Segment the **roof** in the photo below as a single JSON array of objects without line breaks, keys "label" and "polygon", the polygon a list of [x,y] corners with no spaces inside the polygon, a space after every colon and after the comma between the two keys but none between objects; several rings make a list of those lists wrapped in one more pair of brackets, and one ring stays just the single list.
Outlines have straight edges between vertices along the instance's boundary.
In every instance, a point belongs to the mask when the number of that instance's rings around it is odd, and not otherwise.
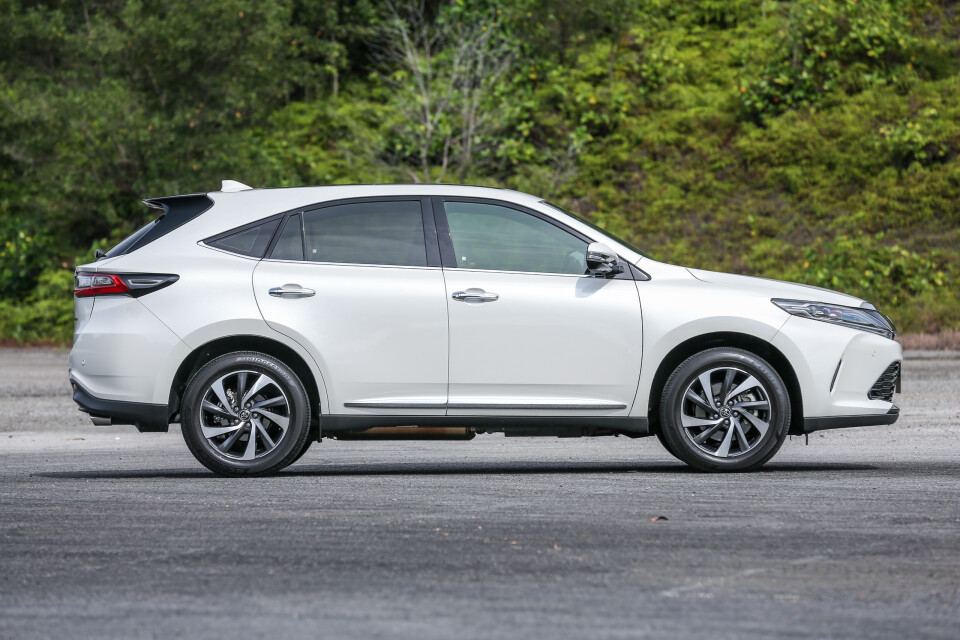
[{"label": "roof", "polygon": [[271,188],[253,188],[241,183],[224,179],[222,189],[208,194],[215,202],[219,202],[236,198],[246,204],[255,202],[270,203],[271,208],[279,207],[278,211],[330,200],[349,198],[405,195],[416,196],[452,196],[490,198],[524,204],[539,202],[542,198],[517,191],[497,188],[461,185],[422,184],[327,185],[323,186]]}]

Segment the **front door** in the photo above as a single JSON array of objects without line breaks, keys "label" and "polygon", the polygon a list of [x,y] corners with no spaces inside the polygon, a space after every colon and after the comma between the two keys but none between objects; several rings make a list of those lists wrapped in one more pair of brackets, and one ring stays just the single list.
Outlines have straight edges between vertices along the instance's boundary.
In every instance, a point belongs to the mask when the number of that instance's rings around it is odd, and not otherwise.
[{"label": "front door", "polygon": [[424,217],[420,198],[353,201],[330,204],[288,216],[275,246],[254,271],[253,286],[262,314],[271,327],[297,341],[313,355],[321,369],[328,397],[323,413],[382,415],[444,415],[447,387],[447,311],[432,212]]},{"label": "front door", "polygon": [[641,310],[637,287],[631,277],[605,279],[586,276],[585,255],[589,240],[541,214],[505,203],[443,198],[436,201],[445,269],[446,302],[449,313],[449,383],[448,415],[486,415],[627,416],[637,390],[642,352]]}]

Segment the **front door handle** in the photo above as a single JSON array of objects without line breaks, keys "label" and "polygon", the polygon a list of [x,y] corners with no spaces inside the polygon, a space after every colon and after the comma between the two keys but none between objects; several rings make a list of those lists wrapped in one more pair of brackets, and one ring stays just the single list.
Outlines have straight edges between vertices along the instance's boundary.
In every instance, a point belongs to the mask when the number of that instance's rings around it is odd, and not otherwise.
[{"label": "front door handle", "polygon": [[281,287],[276,287],[269,289],[268,294],[275,297],[288,298],[297,298],[314,296],[316,292],[312,289],[304,288],[297,284],[286,284]]},{"label": "front door handle", "polygon": [[457,291],[452,294],[451,298],[458,301],[475,302],[491,302],[499,299],[499,295],[491,292],[485,292],[484,290],[477,288],[471,288],[464,291]]}]

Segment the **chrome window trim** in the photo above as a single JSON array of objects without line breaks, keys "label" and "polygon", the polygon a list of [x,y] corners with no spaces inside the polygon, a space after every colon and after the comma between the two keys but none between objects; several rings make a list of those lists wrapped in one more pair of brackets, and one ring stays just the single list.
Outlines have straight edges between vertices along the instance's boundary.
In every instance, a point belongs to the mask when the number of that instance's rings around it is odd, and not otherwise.
[{"label": "chrome window trim", "polygon": [[207,244],[202,240],[197,241],[197,245],[201,247],[222,253],[232,256],[255,261],[259,261],[262,259],[256,257],[230,251],[220,248],[212,246]]},{"label": "chrome window trim", "polygon": [[358,267],[373,268],[401,269],[418,270],[441,270],[442,267],[401,265],[396,265],[357,263],[323,262],[304,260],[290,260],[267,258],[260,260],[264,262],[294,264],[303,265],[328,266]]},{"label": "chrome window trim", "polygon": [[575,274],[566,274],[547,272],[511,271],[501,270],[483,269],[465,268],[451,267],[445,269],[451,271],[477,273],[491,273],[515,275],[529,275],[548,276],[570,278],[583,278],[600,280],[603,278],[598,278],[585,274],[581,275]]}]

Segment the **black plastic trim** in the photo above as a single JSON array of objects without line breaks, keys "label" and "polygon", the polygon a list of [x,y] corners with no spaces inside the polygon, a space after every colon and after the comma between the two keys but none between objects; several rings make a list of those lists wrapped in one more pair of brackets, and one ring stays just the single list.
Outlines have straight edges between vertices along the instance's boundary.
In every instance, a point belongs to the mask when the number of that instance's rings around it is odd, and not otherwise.
[{"label": "black plastic trim", "polygon": [[628,263],[630,270],[634,280],[639,281],[649,281],[652,279],[651,276],[631,263]]},{"label": "black plastic trim", "polygon": [[573,430],[607,430],[637,437],[651,435],[647,417],[569,416],[556,417],[542,416],[400,416],[335,414],[321,416],[320,423],[322,434],[361,430],[376,427],[398,427],[415,425],[425,427],[462,427],[500,431],[505,429],[523,431],[525,435],[553,436],[559,433],[568,434]]},{"label": "black plastic trim", "polygon": [[431,267],[441,267],[442,263],[438,232],[436,224],[436,218],[433,208],[433,203],[429,197],[420,197],[421,209],[423,216],[423,226],[424,230],[427,254],[427,265]]},{"label": "black plastic trim", "polygon": [[832,394],[834,388],[837,377],[842,364],[842,357],[836,366],[830,385],[829,390]]},{"label": "black plastic trim", "polygon": [[135,425],[140,432],[167,432],[169,425],[169,410],[167,404],[160,404],[137,403],[100,399],[88,392],[75,381],[71,379],[71,384],[73,388],[73,400],[79,405],[79,410],[87,413],[93,417],[107,418],[111,419],[113,424],[124,425]]},{"label": "black plastic trim", "polygon": [[804,418],[804,433],[809,433],[821,430],[869,426],[893,425],[899,417],[900,411],[895,405],[885,414],[875,414],[851,416],[812,417]]},{"label": "black plastic trim", "polygon": [[893,361],[884,371],[873,384],[867,394],[868,399],[892,402],[894,394],[899,391],[899,382],[901,375],[901,369],[902,365],[901,361]]}]

